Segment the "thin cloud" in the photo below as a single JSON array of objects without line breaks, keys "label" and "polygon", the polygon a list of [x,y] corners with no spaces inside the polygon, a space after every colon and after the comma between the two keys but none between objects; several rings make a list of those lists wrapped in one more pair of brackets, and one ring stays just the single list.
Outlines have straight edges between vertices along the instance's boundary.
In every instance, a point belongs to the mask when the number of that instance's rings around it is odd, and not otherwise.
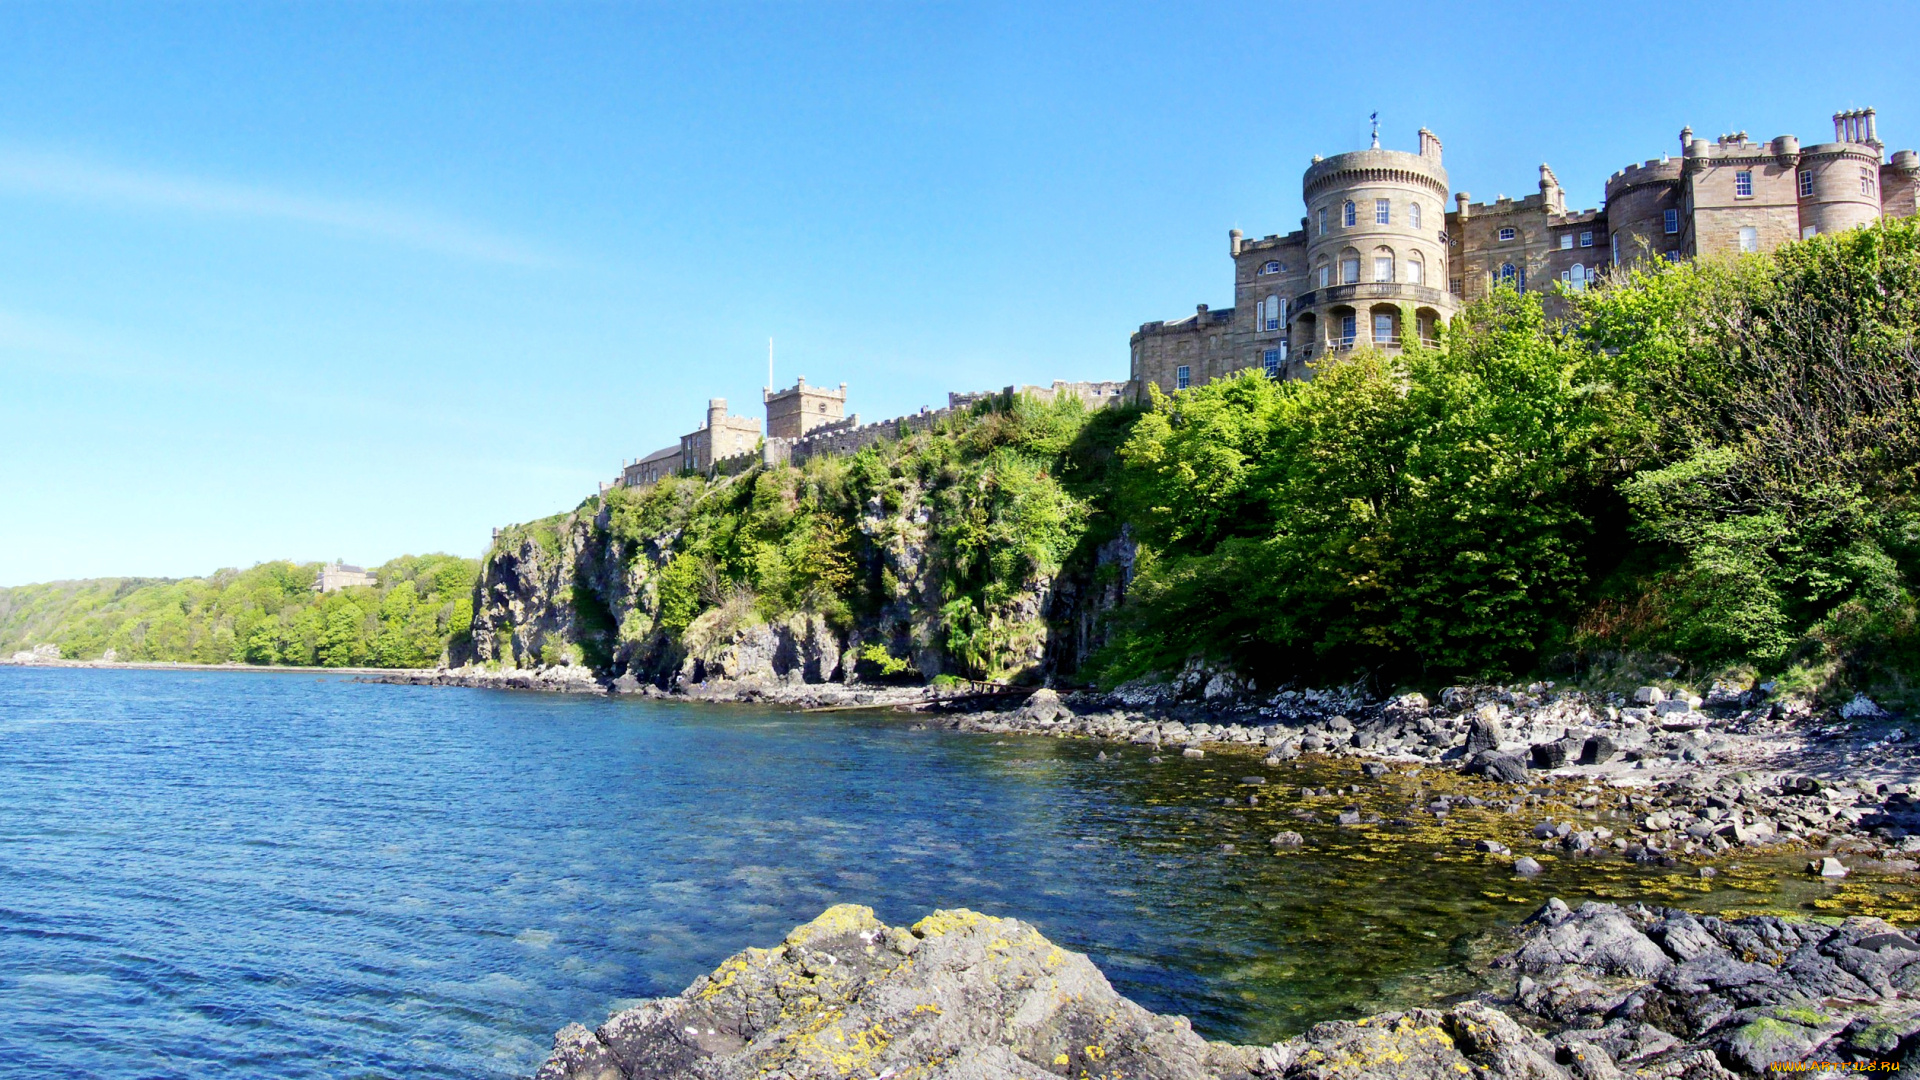
[{"label": "thin cloud", "polygon": [[530,266],[550,265],[553,259],[509,238],[428,215],[362,202],[307,196],[264,187],[113,167],[69,157],[0,149],[0,189],[128,208],[153,208],[317,226],[476,260]]}]

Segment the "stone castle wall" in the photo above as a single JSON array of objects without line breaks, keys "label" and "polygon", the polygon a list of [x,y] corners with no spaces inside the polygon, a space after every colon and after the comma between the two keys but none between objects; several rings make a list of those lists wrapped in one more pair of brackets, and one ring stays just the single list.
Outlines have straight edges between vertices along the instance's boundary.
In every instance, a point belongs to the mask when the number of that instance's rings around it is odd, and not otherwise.
[{"label": "stone castle wall", "polygon": [[1142,324],[1130,340],[1130,376],[1138,399],[1150,384],[1168,393],[1254,368],[1275,377],[1306,377],[1315,358],[1360,347],[1392,349],[1437,336],[1437,327],[1461,307],[1504,285],[1545,294],[1550,312],[1564,305],[1559,288],[1581,289],[1611,268],[1641,259],[1676,259],[1772,251],[1795,239],[1864,225],[1886,215],[1912,216],[1920,207],[1920,155],[1902,150],[1885,163],[1872,109],[1835,114],[1835,140],[1802,148],[1792,135],[1757,144],[1740,132],[1709,140],[1681,131],[1679,152],[1622,169],[1607,180],[1604,207],[1570,210],[1553,170],[1542,164],[1537,193],[1474,204],[1465,192],[1449,195],[1439,139],[1423,129],[1414,153],[1373,148],[1314,161],[1303,176],[1301,230],[1249,240],[1238,229],[1229,232],[1229,253],[1234,262],[1234,307],[1217,310],[1201,304],[1191,317]]}]

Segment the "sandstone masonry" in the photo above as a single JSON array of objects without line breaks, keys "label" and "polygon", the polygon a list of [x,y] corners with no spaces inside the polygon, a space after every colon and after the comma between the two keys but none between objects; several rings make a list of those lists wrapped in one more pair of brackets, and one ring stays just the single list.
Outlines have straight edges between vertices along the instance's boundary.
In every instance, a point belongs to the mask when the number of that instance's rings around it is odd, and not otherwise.
[{"label": "sandstone masonry", "polygon": [[1439,138],[1421,128],[1416,152],[1382,149],[1376,134],[1371,148],[1313,160],[1302,179],[1306,214],[1298,231],[1249,240],[1237,229],[1229,231],[1229,254],[1234,264],[1234,305],[1220,310],[1199,304],[1193,316],[1143,324],[1131,339],[1130,383],[1137,400],[1150,384],[1170,392],[1257,367],[1272,377],[1304,377],[1313,358],[1366,346],[1394,350],[1411,341],[1425,341],[1462,306],[1504,284],[1520,290],[1584,289],[1605,270],[1647,258],[1679,259],[1771,251],[1792,240],[1864,225],[1884,216],[1913,216],[1920,187],[1920,154],[1903,149],[1884,161],[1873,109],[1835,113],[1833,141],[1804,146],[1791,134],[1757,144],[1740,131],[1710,141],[1687,128],[1680,133],[1681,152],[1624,168],[1608,179],[1602,209],[1570,209],[1552,168],[1540,165],[1537,194],[1475,204],[1467,193],[1450,191]]}]

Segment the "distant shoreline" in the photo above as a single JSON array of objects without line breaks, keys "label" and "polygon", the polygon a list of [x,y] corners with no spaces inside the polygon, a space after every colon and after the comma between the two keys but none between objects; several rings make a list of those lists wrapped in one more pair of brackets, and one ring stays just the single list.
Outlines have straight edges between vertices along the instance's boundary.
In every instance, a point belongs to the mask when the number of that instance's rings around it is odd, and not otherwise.
[{"label": "distant shoreline", "polygon": [[149,662],[127,661],[41,659],[28,661],[0,659],[0,667],[64,668],[172,671],[363,675],[390,675],[406,673],[430,672],[435,669],[261,665],[227,662],[216,664],[201,664],[182,662]]}]

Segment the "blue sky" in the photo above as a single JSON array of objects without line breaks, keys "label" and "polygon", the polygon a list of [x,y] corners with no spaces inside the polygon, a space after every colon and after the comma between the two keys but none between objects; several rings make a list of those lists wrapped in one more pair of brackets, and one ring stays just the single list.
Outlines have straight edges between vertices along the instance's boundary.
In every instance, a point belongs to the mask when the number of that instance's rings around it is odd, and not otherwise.
[{"label": "blue sky", "polygon": [[1126,377],[1127,334],[1141,322],[1231,302],[1226,230],[1258,235],[1298,227],[1301,172],[1311,157],[1363,146],[1376,108],[1385,145],[1410,149],[1422,124],[1441,135],[1454,186],[1480,199],[1535,190],[1538,163],[1550,162],[1578,205],[1596,206],[1607,174],[1677,148],[1678,129],[1827,139],[1835,109],[1874,105],[1889,149],[1920,145],[1920,85],[1907,54],[1920,29],[1920,4],[1768,4],[918,5],[821,4],[9,4],[0,16],[0,585],[105,574],[188,575],[280,557],[377,562],[405,552],[481,553],[493,526],[569,509],[619,466],[694,427],[709,395],[756,416],[768,337],[775,338],[779,381],[850,382],[851,408],[874,420],[1006,383]]}]

